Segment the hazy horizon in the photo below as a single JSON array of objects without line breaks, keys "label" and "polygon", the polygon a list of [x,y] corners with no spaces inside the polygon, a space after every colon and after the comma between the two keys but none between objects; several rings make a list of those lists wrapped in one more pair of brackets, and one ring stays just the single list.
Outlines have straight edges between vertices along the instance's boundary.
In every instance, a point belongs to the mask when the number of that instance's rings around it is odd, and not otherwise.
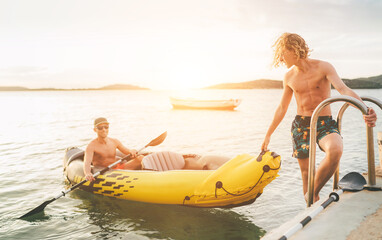
[{"label": "hazy horizon", "polygon": [[22,0],[18,1],[4,0],[0,4],[0,86],[22,86],[30,88],[96,88],[114,84],[129,84],[154,89],[173,89],[200,88],[222,83],[244,82],[259,79],[282,79],[287,68],[271,69],[272,45],[278,36],[284,32],[295,32],[301,35],[313,50],[311,57],[328,61],[335,66],[341,78],[355,78],[381,75],[380,68],[382,64],[382,32],[377,29],[382,29],[382,2],[375,0],[360,1],[352,0],[331,1],[327,0],[304,1],[300,0],[273,0],[266,2],[258,0],[235,0],[225,1],[213,0],[177,1],[173,0],[119,1],[89,0],[75,1]]},{"label": "hazy horizon", "polygon": [[[29,90],[49,89],[60,90],[96,90],[104,88],[112,87],[116,87],[115,89],[108,89],[110,90],[116,90],[118,85],[123,85],[122,87],[128,86],[141,88],[139,89],[123,89],[123,88],[120,90],[188,90],[194,90],[203,89],[211,87],[216,86],[227,84],[244,83],[258,81],[277,81],[282,82],[282,80],[278,79],[256,79],[247,81],[239,82],[223,82],[203,87],[196,88],[178,89],[154,89],[149,86],[142,87],[142,86],[132,84],[128,83],[112,83],[98,87],[91,87],[71,88],[63,88],[47,87],[29,88],[31,87],[19,86],[12,85],[6,86],[0,86],[0,88],[8,88],[6,87],[13,88],[11,87],[17,88],[21,87],[22,88],[26,88]],[[376,76],[372,76],[366,77],[365,78],[382,76],[382,74]],[[347,79],[350,80],[354,80],[352,79]]]}]

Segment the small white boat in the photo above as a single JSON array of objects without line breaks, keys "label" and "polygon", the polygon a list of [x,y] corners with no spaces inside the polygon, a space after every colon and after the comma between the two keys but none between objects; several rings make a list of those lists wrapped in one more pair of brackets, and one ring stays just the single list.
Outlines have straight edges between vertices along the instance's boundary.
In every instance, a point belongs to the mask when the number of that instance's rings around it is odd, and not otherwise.
[{"label": "small white boat", "polygon": [[170,101],[173,106],[174,109],[201,109],[222,110],[232,110],[238,106],[241,102],[241,99],[234,99],[216,100],[212,100],[192,99],[193,98],[182,99],[178,98],[170,97]]}]

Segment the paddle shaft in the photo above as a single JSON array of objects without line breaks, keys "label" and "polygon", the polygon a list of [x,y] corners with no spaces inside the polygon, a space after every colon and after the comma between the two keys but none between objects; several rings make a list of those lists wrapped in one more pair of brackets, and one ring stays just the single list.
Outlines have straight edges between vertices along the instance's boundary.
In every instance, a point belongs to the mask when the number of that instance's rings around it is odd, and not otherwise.
[{"label": "paddle shaft", "polygon": [[[20,219],[25,218],[43,211],[44,209],[47,205],[61,197],[66,195],[66,194],[82,185],[88,180],[84,179],[84,180],[68,189],[64,191],[63,191],[58,195],[56,197],[46,201],[22,216],[18,218]],[[165,139],[167,135],[167,131],[166,131],[139,150],[136,152],[138,153],[144,149],[149,146],[156,146],[162,143]],[[93,177],[96,177],[102,174],[123,161],[131,157],[131,153],[123,158],[115,162],[104,169],[94,174]]]},{"label": "paddle shaft", "polygon": [[[82,185],[87,181],[85,178],[84,180],[80,182],[66,190],[61,192],[60,194],[53,198],[44,202],[37,207],[33,209],[27,213],[18,218],[21,219],[22,219],[38,213],[43,211],[46,206],[52,202],[64,196],[68,193]],[[95,177],[96,177],[102,174],[121,162],[130,158],[131,157],[131,153],[123,158],[111,164],[107,167],[97,172],[92,176]],[[147,147],[150,146],[150,143],[144,147],[140,149],[137,153],[138,153]]]},{"label": "paddle shaft", "polygon": [[306,217],[300,222],[296,224],[285,233],[279,240],[286,240],[298,231],[300,230],[306,225],[316,216],[323,210],[333,202],[337,202],[339,199],[339,194],[340,196],[343,192],[343,190],[342,189],[335,192],[330,193],[330,194],[329,198],[318,207],[314,210]]},{"label": "paddle shaft", "polygon": [[[105,168],[100,171],[96,172],[93,176],[95,178],[100,175],[104,173],[112,168],[123,161],[124,161],[130,158],[132,154],[128,154],[128,155],[121,159],[111,164]],[[74,185],[68,189],[62,192],[54,198],[55,200],[61,197],[66,195],[66,194],[79,187],[88,181],[88,180],[85,179],[80,182]],[[138,154],[140,152],[148,146],[146,146],[137,151]]]}]

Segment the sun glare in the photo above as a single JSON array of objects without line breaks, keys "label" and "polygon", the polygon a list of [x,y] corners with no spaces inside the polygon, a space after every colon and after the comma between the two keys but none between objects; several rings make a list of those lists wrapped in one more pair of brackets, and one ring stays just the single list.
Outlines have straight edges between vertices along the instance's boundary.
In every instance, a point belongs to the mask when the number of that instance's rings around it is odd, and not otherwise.
[{"label": "sun glare", "polygon": [[177,63],[173,68],[170,74],[169,73],[169,78],[162,82],[167,82],[169,86],[162,86],[172,90],[186,90],[199,88],[204,87],[203,83],[205,83],[207,73],[202,71],[204,70],[196,67],[195,68],[191,68],[192,65],[188,65],[184,63]]}]

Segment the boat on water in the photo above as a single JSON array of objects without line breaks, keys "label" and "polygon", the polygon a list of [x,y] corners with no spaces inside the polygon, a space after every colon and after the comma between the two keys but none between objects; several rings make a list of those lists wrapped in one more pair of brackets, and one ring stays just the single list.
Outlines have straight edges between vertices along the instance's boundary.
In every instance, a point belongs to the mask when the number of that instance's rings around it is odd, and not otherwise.
[{"label": "boat on water", "polygon": [[240,105],[241,101],[241,99],[234,99],[212,100],[205,100],[199,99],[185,98],[185,99],[170,97],[170,101],[174,109],[200,109],[221,110],[233,110]]},{"label": "boat on water", "polygon": [[[199,207],[218,207],[227,208],[240,206],[253,203],[262,193],[265,186],[277,177],[281,164],[280,156],[273,152],[262,152],[257,158],[246,153],[239,155],[227,161],[213,170],[184,170],[185,160],[190,161],[201,156],[193,155],[187,155],[171,152],[157,152],[146,155],[142,160],[143,170],[130,170],[112,169],[98,176],[95,181],[85,183],[79,187],[86,191],[106,196],[135,201],[162,204],[169,204]],[[64,173],[68,181],[73,185],[84,180],[83,165],[84,151],[75,147],[66,149],[64,160]],[[93,168],[94,172],[99,170]]]}]

